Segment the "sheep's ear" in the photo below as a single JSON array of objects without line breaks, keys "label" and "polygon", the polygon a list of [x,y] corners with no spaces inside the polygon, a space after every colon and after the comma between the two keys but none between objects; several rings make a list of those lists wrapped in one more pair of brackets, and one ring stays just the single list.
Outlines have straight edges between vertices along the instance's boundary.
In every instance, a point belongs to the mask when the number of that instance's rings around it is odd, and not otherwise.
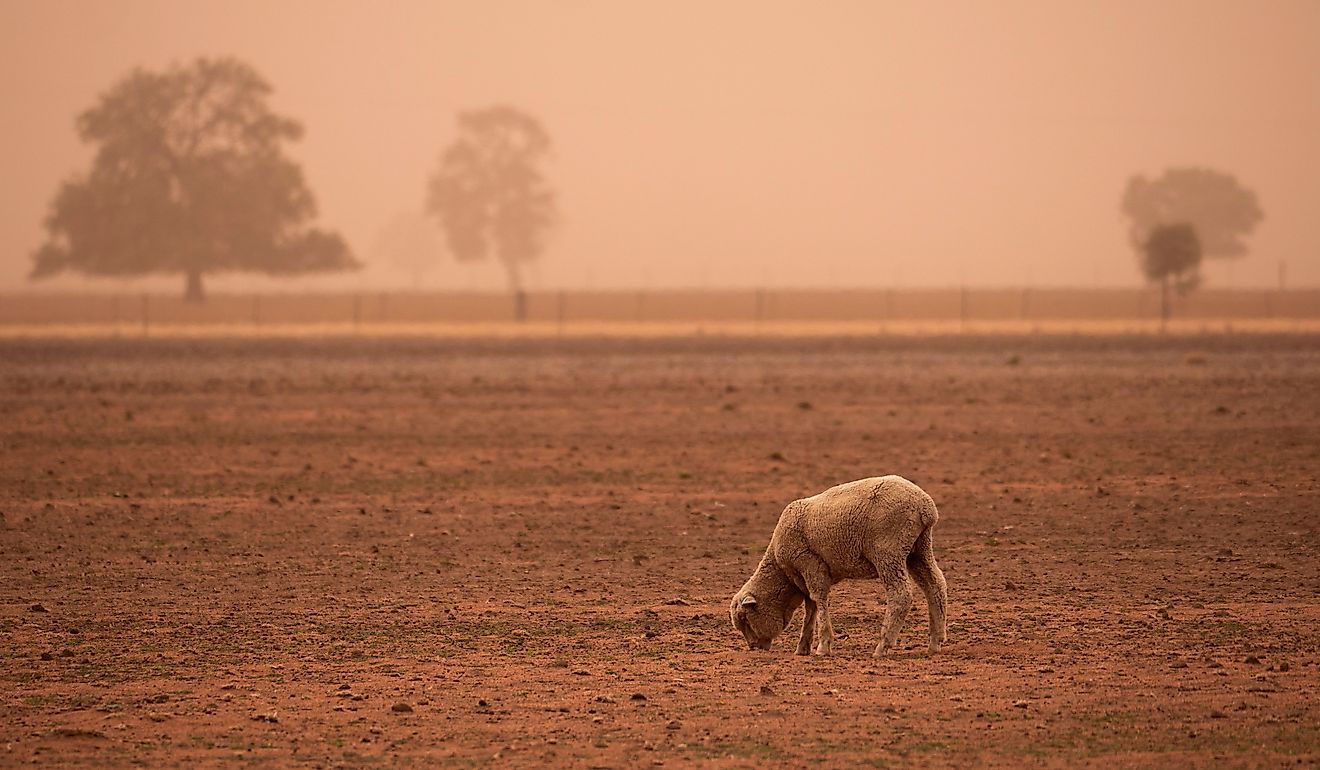
[{"label": "sheep's ear", "polygon": [[751,607],[756,606],[757,602],[756,598],[752,595],[744,596],[740,603],[740,606],[745,607]]}]

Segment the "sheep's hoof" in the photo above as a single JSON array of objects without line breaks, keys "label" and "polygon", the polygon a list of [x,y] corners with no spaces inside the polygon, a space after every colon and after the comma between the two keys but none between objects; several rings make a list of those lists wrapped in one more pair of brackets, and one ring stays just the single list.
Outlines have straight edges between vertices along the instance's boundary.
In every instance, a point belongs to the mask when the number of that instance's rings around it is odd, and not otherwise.
[{"label": "sheep's hoof", "polygon": [[933,656],[939,653],[941,648],[940,644],[934,643],[929,646],[929,654]]},{"label": "sheep's hoof", "polygon": [[802,656],[810,655],[811,653],[810,648],[799,648],[796,650],[796,654]]}]

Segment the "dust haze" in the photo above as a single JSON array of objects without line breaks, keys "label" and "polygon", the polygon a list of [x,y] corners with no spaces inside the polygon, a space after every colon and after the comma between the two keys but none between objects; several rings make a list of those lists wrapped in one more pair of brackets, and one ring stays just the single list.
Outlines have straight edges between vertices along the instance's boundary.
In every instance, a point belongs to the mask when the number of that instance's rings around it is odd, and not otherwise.
[{"label": "dust haze", "polygon": [[[236,275],[216,277],[216,289],[276,286],[297,290],[354,286],[502,289],[507,281],[498,263],[457,261],[439,234],[420,229],[428,184],[463,112],[508,103],[536,117],[554,141],[545,170],[561,214],[543,252],[522,277],[528,289],[635,287],[1135,286],[1143,281],[1118,204],[1129,178],[1192,165],[1229,172],[1258,195],[1265,216],[1242,257],[1205,260],[1206,286],[1273,287],[1284,263],[1290,287],[1320,284],[1320,6],[1312,2],[1010,3],[798,3],[429,2],[59,2],[0,4],[0,95],[6,106],[0,157],[0,291],[123,286],[125,282],[65,276],[35,285],[27,280],[49,205],[62,180],[87,167],[92,151],[77,140],[73,119],[134,67],[160,69],[201,56],[238,56],[271,81],[273,107],[304,124],[305,137],[290,149],[318,203],[318,222],[342,234],[365,269],[356,273],[281,279]],[[127,283],[176,290],[178,277],[164,276]]]}]

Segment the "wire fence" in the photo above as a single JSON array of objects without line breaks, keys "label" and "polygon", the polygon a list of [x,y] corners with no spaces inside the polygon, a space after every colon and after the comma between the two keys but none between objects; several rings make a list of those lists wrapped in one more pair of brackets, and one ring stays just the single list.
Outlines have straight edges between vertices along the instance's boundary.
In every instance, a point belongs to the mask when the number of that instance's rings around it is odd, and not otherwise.
[{"label": "wire fence", "polygon": [[[1158,321],[1160,306],[1158,289],[955,288],[919,289],[800,290],[790,289],[604,291],[543,291],[526,293],[522,300],[527,323],[540,325],[607,324],[722,324],[863,323],[872,324],[935,323],[962,329],[999,321],[1020,323]],[[111,327],[119,334],[169,327],[276,328],[283,326],[322,326],[351,329],[396,325],[504,324],[514,320],[517,301],[511,294],[390,291],[312,294],[214,294],[201,303],[186,302],[177,294],[0,294],[0,326],[30,330],[59,326]],[[1182,321],[1228,322],[1253,320],[1320,321],[1320,289],[1256,290],[1206,289],[1173,300],[1173,317]]]}]

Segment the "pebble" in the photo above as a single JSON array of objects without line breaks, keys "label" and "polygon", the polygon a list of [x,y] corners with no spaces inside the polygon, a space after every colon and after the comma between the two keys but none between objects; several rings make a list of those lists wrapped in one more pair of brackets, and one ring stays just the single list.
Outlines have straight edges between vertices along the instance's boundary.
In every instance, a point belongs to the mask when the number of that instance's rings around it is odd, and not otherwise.
[{"label": "pebble", "polygon": [[405,702],[396,702],[391,707],[391,711],[398,713],[412,713],[414,710],[411,705]]}]

